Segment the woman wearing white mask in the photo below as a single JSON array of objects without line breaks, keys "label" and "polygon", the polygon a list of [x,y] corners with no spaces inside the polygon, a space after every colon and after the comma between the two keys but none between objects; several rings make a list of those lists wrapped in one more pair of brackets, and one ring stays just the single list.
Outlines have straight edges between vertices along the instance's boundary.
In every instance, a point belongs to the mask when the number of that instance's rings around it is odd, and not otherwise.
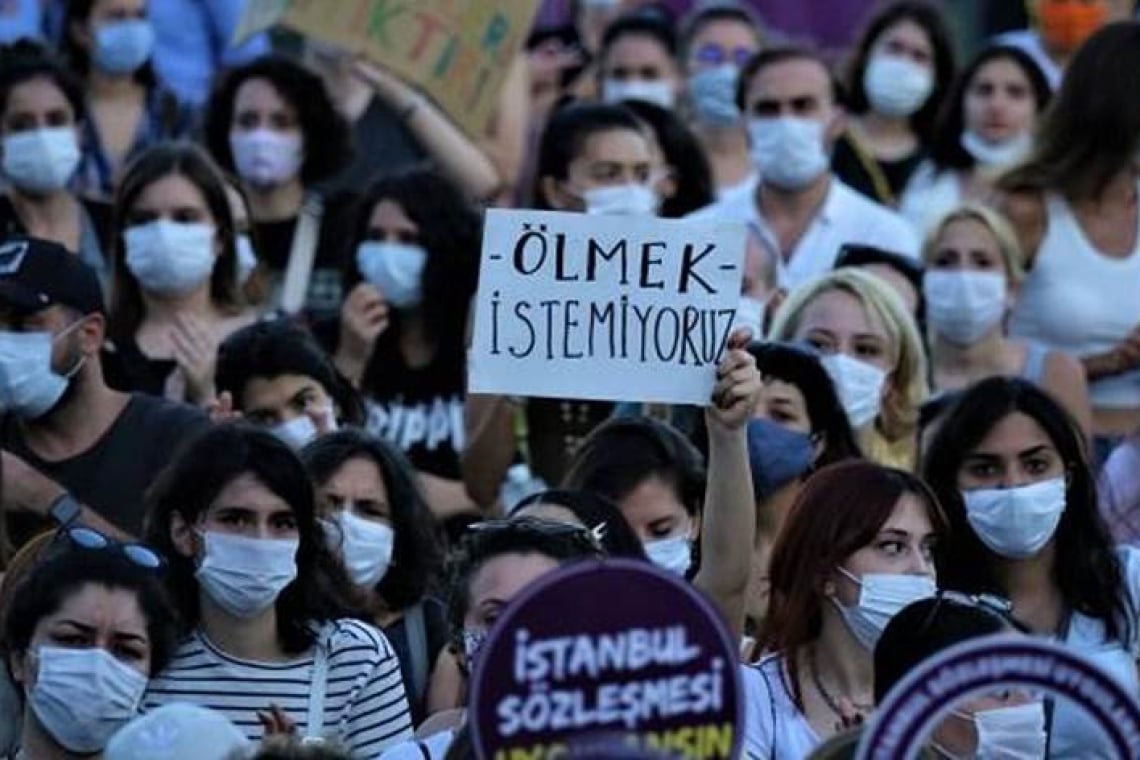
[{"label": "woman wearing white mask", "polygon": [[324,436],[304,449],[301,455],[316,485],[318,510],[323,519],[331,547],[342,559],[352,581],[366,598],[372,619],[390,641],[399,659],[414,724],[418,725],[436,709],[451,706],[430,701],[433,695],[457,692],[459,680],[454,660],[446,650],[448,635],[444,605],[427,591],[442,566],[442,552],[438,542],[435,521],[419,490],[414,472],[395,446],[357,431],[347,430]]},{"label": "woman wearing white mask", "polygon": [[900,0],[889,5],[872,18],[857,47],[849,73],[847,105],[851,113],[846,134],[837,142],[832,158],[832,169],[841,180],[879,203],[896,207],[905,185],[929,148],[934,122],[955,74],[953,46],[942,11],[936,5],[920,0]]},{"label": "woman wearing white mask", "polygon": [[28,558],[24,573],[6,600],[4,643],[12,678],[23,693],[22,729],[17,721],[19,751],[12,756],[32,760],[64,760],[99,757],[113,734],[139,714],[148,679],[167,666],[176,644],[176,622],[157,574],[162,565],[158,555],[140,544],[120,545],[87,528],[73,528]]},{"label": "woman wearing white mask", "polygon": [[378,180],[363,194],[352,236],[356,246],[345,279],[348,296],[343,305],[333,354],[336,366],[364,395],[368,409],[367,431],[398,444],[423,477],[428,503],[440,518],[474,510],[460,479],[459,457],[463,447],[463,417],[466,369],[465,332],[477,278],[480,217],[458,189],[432,169],[418,169]]},{"label": "woman wearing white mask", "polygon": [[222,174],[205,153],[194,144],[184,142],[155,145],[136,160],[125,175],[116,198],[117,213],[109,332],[112,344],[107,353],[108,380],[113,387],[165,396],[202,405],[213,402],[215,353],[221,340],[256,317],[247,305],[236,278],[236,252],[233,222]]},{"label": "woman wearing white mask", "polygon": [[770,567],[771,598],[758,645],[769,654],[744,672],[745,703],[744,750],[748,757],[797,760],[807,757],[820,742],[869,716],[874,704],[872,657],[877,640],[892,617],[909,604],[936,594],[935,547],[947,530],[946,517],[930,489],[912,474],[854,460],[826,467],[810,477],[791,511],[774,546]]},{"label": "woman wearing white mask", "polygon": [[914,466],[918,410],[927,395],[927,373],[923,345],[913,317],[906,309],[900,297],[874,275],[855,269],[843,269],[827,274],[793,291],[777,312],[768,336],[770,340],[807,342],[822,355],[822,363],[830,375],[864,453],[871,461],[908,470]]},{"label": "woman wearing white mask", "polygon": [[93,268],[105,283],[110,273],[106,257],[111,221],[111,208],[103,202],[79,198],[69,187],[81,157],[79,132],[87,114],[81,88],[69,73],[38,43],[22,41],[0,50],[0,178],[5,186],[0,198],[0,238],[26,235],[59,242]]},{"label": "woman wearing white mask", "polygon": [[290,314],[304,313],[313,320],[333,322],[343,300],[339,269],[347,242],[342,230],[351,224],[354,196],[347,192],[326,198],[314,189],[316,184],[333,176],[348,164],[352,154],[350,128],[334,105],[320,77],[288,58],[270,55],[229,71],[220,81],[211,98],[204,126],[205,144],[221,167],[240,178],[250,199],[259,259],[264,263],[271,282],[271,304]]},{"label": "woman wearing white mask", "polygon": [[927,268],[923,281],[927,321],[930,333],[930,355],[933,390],[940,392],[957,391],[991,375],[1021,376],[1041,386],[1064,404],[1087,435],[1090,431],[1091,417],[1084,371],[1075,359],[1034,342],[1012,339],[1005,336],[1005,322],[1024,276],[1019,245],[1010,225],[996,212],[980,205],[966,205],[950,212],[930,230],[922,255]]},{"label": "woman wearing white mask", "polygon": [[216,377],[219,400],[215,414],[222,416],[239,415],[253,424],[264,427],[295,450],[299,450],[321,436],[334,432],[344,426],[361,426],[365,419],[364,402],[354,388],[336,369],[331,359],[321,348],[308,330],[289,319],[259,321],[233,333],[218,347]]},{"label": "woman wearing white mask", "polygon": [[156,142],[184,136],[192,126],[193,112],[180,104],[173,94],[159,86],[150,63],[156,35],[148,17],[148,0],[78,0],[68,3],[63,25],[64,31],[63,52],[73,71],[83,79],[89,117],[83,124],[82,156],[75,184],[78,191],[88,196],[110,198],[123,171],[131,159]]},{"label": "woman wearing white mask", "polygon": [[642,100],[664,108],[674,108],[683,85],[677,58],[677,38],[670,25],[656,16],[646,12],[635,12],[619,18],[606,28],[598,55],[599,94],[603,102],[613,104],[628,100]]},{"label": "woman wearing white mask", "polygon": [[985,201],[998,175],[1029,155],[1038,118],[1052,98],[1052,92],[1042,73],[1028,56],[1016,47],[990,47],[979,53],[963,70],[946,99],[947,104],[936,125],[929,149],[929,158],[915,171],[902,196],[900,211],[923,234],[942,216],[964,201]]},{"label": "woman wearing white mask", "polygon": [[680,39],[680,55],[688,78],[686,86],[690,124],[706,152],[713,171],[718,195],[746,186],[753,180],[753,171],[744,119],[736,101],[736,91],[740,72],[762,45],[761,23],[747,7],[732,0],[701,4],[683,21]]},{"label": "woman wearing white mask", "polygon": [[[1021,378],[994,377],[974,385],[946,415],[924,457],[923,473],[946,507],[952,530],[939,555],[939,575],[945,587],[969,593],[999,594],[1012,602],[1012,615],[1035,634],[1057,640],[1107,670],[1133,695],[1140,690],[1136,662],[1140,649],[1140,554],[1130,547],[1114,550],[1097,510],[1094,479],[1086,453],[1087,447],[1068,415],[1048,394]],[[1046,708],[1050,758],[1111,757],[1101,735],[1077,709],[1063,701]]]},{"label": "woman wearing white mask", "polygon": [[240,424],[215,426],[188,446],[155,483],[148,502],[148,537],[170,560],[164,580],[180,611],[185,634],[170,665],[151,682],[145,701],[147,708],[178,701],[214,707],[232,721],[252,742],[260,739],[268,714],[272,709],[295,727],[299,736],[341,741],[355,757],[374,757],[392,744],[411,736],[411,724],[397,657],[380,630],[345,616],[351,583],[334,557],[316,519],[313,488],[302,463],[290,449],[268,433]]}]

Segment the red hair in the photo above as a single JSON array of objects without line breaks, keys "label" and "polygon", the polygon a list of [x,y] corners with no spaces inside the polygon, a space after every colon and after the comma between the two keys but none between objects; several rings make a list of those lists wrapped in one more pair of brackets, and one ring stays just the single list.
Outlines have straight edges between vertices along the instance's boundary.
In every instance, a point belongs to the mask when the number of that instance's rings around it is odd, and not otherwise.
[{"label": "red hair", "polygon": [[871,543],[892,514],[900,498],[907,494],[914,494],[926,505],[927,513],[936,534],[944,536],[948,525],[945,515],[935,496],[925,483],[910,473],[860,460],[851,460],[825,467],[810,477],[792,507],[774,546],[769,567],[770,599],[759,642],[760,651],[782,653],[788,669],[792,696],[799,709],[804,709],[797,674],[797,660],[804,647],[817,639],[821,634],[825,584],[832,572],[852,554]]}]

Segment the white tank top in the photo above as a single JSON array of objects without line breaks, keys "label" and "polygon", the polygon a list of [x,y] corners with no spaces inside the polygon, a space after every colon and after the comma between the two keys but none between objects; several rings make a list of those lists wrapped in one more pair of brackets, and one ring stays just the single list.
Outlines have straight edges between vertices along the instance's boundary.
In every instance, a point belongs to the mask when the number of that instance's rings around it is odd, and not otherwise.
[{"label": "white tank top", "polygon": [[[1050,194],[1046,199],[1047,227],[1031,271],[1021,286],[1020,296],[1013,312],[1009,330],[1012,335],[1036,341],[1076,357],[1082,357],[1107,351],[1119,344],[1140,322],[1140,223],[1134,250],[1125,258],[1112,258],[1097,251],[1081,229],[1067,202]],[[1094,381],[1090,385],[1090,400],[1094,408],[1140,408],[1140,370]]]}]

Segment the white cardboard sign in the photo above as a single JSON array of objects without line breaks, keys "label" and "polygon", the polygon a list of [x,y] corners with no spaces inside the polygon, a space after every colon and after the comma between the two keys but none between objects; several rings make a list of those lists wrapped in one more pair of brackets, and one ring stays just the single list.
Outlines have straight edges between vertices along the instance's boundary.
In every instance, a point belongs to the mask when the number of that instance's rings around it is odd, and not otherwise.
[{"label": "white cardboard sign", "polygon": [[468,361],[468,392],[543,397],[707,405],[715,382],[715,371],[739,304],[746,230],[742,224],[526,210],[491,209],[486,212],[473,338]]}]

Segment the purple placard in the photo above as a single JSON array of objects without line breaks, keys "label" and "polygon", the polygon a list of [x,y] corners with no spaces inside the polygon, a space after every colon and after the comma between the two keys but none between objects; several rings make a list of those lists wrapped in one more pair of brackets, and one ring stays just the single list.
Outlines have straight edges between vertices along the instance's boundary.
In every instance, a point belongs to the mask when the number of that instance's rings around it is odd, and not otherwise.
[{"label": "purple placard", "polygon": [[676,757],[718,760],[736,757],[742,736],[743,705],[738,678],[736,647],[712,605],[686,583],[643,562],[614,559],[576,563],[541,579],[517,598],[495,624],[476,664],[468,714],[477,755],[484,760],[509,760],[557,755],[594,754],[599,740]]}]

